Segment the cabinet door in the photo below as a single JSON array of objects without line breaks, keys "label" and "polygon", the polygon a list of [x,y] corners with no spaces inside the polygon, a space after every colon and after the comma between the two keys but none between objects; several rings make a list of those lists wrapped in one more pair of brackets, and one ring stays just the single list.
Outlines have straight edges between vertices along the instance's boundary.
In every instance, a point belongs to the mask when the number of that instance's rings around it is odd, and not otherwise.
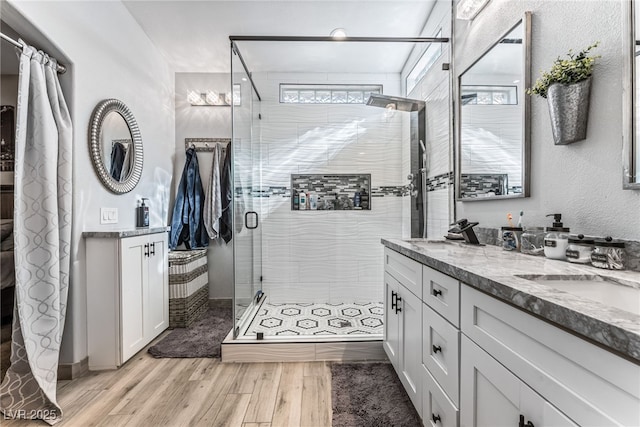
[{"label": "cabinet door", "polygon": [[155,234],[150,236],[150,254],[148,258],[148,298],[145,305],[146,311],[145,319],[146,323],[145,327],[148,342],[153,339],[168,327],[168,264],[167,241],[167,233]]},{"label": "cabinet door", "polygon": [[519,401],[520,381],[485,352],[463,335],[461,341],[461,370],[460,421],[462,427],[500,427],[504,426],[513,427],[518,426],[520,413],[519,408]]},{"label": "cabinet door", "polygon": [[486,426],[499,427],[515,427],[519,425],[521,415],[524,425],[531,425],[537,427],[573,427],[578,426],[545,400],[487,353],[462,334],[461,369],[461,394],[460,413],[461,427],[482,427]]},{"label": "cabinet door", "polygon": [[143,348],[146,343],[145,338],[145,324],[143,307],[148,297],[146,287],[148,271],[147,262],[148,236],[138,236],[121,239],[120,244],[121,280],[120,311],[121,359],[119,363],[123,363],[138,351]]},{"label": "cabinet door", "polygon": [[530,422],[536,427],[575,427],[579,426],[534,391],[534,390],[522,383],[520,401],[521,412],[525,418],[525,423]]},{"label": "cabinet door", "polygon": [[400,360],[401,372],[400,379],[419,414],[422,416],[422,400],[421,395],[422,389],[421,385],[422,377],[422,304],[420,299],[404,287],[400,285],[399,292],[398,305],[400,309],[400,323],[399,327],[400,333]]},{"label": "cabinet door", "polygon": [[385,282],[384,286],[385,290],[384,303],[385,314],[384,319],[384,336],[383,347],[390,361],[398,373],[400,372],[399,365],[399,316],[396,312],[396,298],[400,286],[398,281],[389,274],[385,273],[384,278]]}]

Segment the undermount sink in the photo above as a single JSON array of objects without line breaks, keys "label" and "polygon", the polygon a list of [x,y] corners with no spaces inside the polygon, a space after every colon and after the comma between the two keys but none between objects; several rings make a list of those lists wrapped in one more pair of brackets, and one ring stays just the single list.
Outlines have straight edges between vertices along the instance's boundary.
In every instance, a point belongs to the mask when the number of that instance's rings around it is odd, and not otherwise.
[{"label": "undermount sink", "polygon": [[596,275],[515,275],[522,278],[546,285],[555,289],[588,299],[638,315],[640,315],[640,283],[628,282],[622,282],[609,277]]}]

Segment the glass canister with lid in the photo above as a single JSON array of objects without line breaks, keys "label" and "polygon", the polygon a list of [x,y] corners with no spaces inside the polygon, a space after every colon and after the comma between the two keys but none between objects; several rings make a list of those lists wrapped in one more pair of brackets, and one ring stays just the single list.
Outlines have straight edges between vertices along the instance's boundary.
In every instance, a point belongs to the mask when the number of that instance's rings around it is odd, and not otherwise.
[{"label": "glass canister with lid", "polygon": [[521,237],[523,229],[520,227],[501,227],[502,235],[502,244],[503,250],[512,251],[516,251],[520,250],[521,242]]},{"label": "glass canister with lid", "polygon": [[615,241],[608,235],[605,239],[596,239],[594,249],[591,255],[591,264],[595,267],[614,270],[621,270],[625,269],[626,260],[625,243],[620,241]]},{"label": "glass canister with lid", "polygon": [[544,255],[544,243],[545,231],[543,227],[525,227],[523,233],[521,237],[521,252],[525,254],[534,255]]},{"label": "glass canister with lid", "polygon": [[566,252],[567,261],[574,263],[587,264],[591,262],[591,257],[594,247],[595,242],[593,238],[586,237],[582,234],[570,235],[568,239],[568,246]]}]

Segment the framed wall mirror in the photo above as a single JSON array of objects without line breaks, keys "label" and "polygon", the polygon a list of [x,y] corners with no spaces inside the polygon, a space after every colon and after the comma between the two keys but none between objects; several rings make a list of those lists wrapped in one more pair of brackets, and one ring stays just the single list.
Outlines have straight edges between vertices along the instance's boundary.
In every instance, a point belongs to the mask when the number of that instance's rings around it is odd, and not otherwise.
[{"label": "framed wall mirror", "polygon": [[107,189],[117,194],[122,194],[133,190],[139,181],[142,173],[143,163],[143,149],[141,135],[135,118],[127,106],[119,100],[113,99],[107,99],[99,103],[94,110],[91,118],[89,134],[90,154],[93,165],[97,175]]},{"label": "framed wall mirror", "polygon": [[626,0],[624,4],[624,31],[625,37],[623,37],[624,47],[623,103],[623,124],[624,128],[623,137],[623,188],[640,190],[640,89],[640,8],[631,0]]},{"label": "framed wall mirror", "polygon": [[530,152],[530,98],[524,91],[530,86],[531,42],[531,12],[526,12],[524,17],[458,77],[458,123],[456,143],[456,199],[462,201],[496,200],[529,196]]}]

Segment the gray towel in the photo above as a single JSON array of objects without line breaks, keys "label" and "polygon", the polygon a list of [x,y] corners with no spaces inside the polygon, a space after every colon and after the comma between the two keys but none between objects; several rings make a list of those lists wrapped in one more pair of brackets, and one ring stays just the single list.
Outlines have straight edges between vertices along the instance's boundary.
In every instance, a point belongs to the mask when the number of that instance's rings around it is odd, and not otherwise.
[{"label": "gray towel", "polygon": [[211,171],[208,185],[205,193],[204,214],[204,224],[210,239],[214,239],[218,238],[220,230],[220,225],[219,221],[222,215],[221,185],[220,178],[220,164],[222,148],[219,144],[216,144],[213,151],[213,157]]}]

